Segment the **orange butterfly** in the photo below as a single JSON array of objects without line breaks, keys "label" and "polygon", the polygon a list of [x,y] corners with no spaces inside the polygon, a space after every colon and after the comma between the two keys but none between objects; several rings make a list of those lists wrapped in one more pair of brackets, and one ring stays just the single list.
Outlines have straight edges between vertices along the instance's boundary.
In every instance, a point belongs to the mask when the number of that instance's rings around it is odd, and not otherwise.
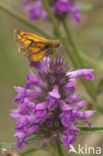
[{"label": "orange butterfly", "polygon": [[55,48],[59,47],[60,45],[60,41],[56,40],[49,40],[43,37],[38,36],[34,34],[26,32],[19,30],[14,30],[15,39],[19,47],[19,51],[22,53],[23,52],[29,59],[33,61],[37,61],[39,60],[45,56],[50,55],[48,54],[53,54],[55,50]]}]

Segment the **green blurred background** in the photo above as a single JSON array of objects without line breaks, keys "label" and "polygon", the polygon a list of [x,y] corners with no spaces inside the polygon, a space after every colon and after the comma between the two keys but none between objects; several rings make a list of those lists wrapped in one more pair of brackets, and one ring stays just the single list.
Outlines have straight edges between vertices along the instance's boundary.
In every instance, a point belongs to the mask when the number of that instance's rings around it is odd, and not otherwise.
[{"label": "green blurred background", "polygon": [[[11,109],[15,108],[15,106],[12,101],[12,100],[16,95],[16,93],[13,88],[14,85],[19,86],[24,86],[26,80],[26,76],[28,72],[29,68],[28,60],[22,55],[18,53],[18,51],[14,37],[13,30],[15,29],[19,29],[30,32],[35,33],[41,35],[30,28],[24,25],[20,22],[15,19],[4,12],[0,10],[0,142],[11,142],[15,140],[12,136],[13,136],[14,132],[14,127],[15,121],[12,120],[9,115]],[[76,42],[79,49],[88,55],[97,60],[103,62],[103,55],[102,57],[103,48],[101,48],[103,44],[103,0],[86,0],[82,2],[82,5],[88,4],[88,6],[91,6],[86,10],[81,12],[82,20],[82,24],[78,25],[73,22],[68,20],[68,24],[74,36],[74,38]],[[95,146],[97,145],[101,147],[103,144],[102,138],[103,136],[102,134],[93,134],[91,135],[85,135],[78,137],[78,140],[76,144],[80,143]],[[27,19],[28,19],[27,14],[27,13],[23,11],[22,6],[22,2],[24,1],[12,0],[0,0],[1,1],[8,6],[14,10],[18,13],[23,17]],[[51,34],[52,34],[52,26],[48,21],[47,23],[41,20],[37,21],[31,22],[38,26],[42,28],[46,33]],[[94,114],[95,122],[93,119],[93,125],[103,125],[103,115],[97,112],[95,116]],[[96,70],[95,73],[95,84],[97,83],[99,76],[100,78],[103,74],[103,73]],[[79,83],[78,88],[79,92],[85,92],[81,85]],[[88,67],[87,63],[85,62],[86,66]],[[68,155],[66,150],[65,154]],[[91,68],[90,65],[89,68]]]}]

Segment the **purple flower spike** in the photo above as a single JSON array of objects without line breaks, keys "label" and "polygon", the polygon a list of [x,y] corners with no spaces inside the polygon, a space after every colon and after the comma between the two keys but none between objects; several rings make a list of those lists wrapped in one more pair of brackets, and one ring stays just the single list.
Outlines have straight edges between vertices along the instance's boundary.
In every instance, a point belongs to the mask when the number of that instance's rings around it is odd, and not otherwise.
[{"label": "purple flower spike", "polygon": [[[73,18],[76,23],[80,23],[81,22],[80,13],[80,8],[77,6],[72,6],[71,1],[69,0],[48,0],[48,2],[50,6],[51,10],[56,17],[61,18],[59,19],[65,18],[65,17],[67,14],[71,14],[72,20]],[[48,15],[46,11],[43,6],[42,1],[43,0],[25,0],[23,4],[23,6],[24,10],[29,12],[29,16],[30,20],[36,20],[41,18],[41,17],[46,21],[48,21],[49,20]]]},{"label": "purple flower spike", "polygon": [[80,121],[83,121],[89,125],[90,128],[91,124],[87,117],[89,117],[94,114],[94,111],[89,110],[83,111],[80,110],[83,109],[85,104],[85,100],[81,100],[78,93],[75,93],[76,88],[75,86],[75,82],[77,78],[81,78],[83,77],[87,79],[88,80],[93,80],[94,78],[92,74],[93,70],[94,69],[83,69],[71,72],[68,72],[69,68],[68,65],[64,65],[63,63],[63,59],[59,56],[55,61],[50,60],[50,58],[46,57],[44,57],[42,63],[40,62],[30,62],[30,66],[36,69],[37,73],[37,75],[34,74],[32,70],[30,70],[30,72],[27,76],[27,80],[26,84],[24,88],[20,87],[14,87],[15,90],[18,94],[14,100],[14,103],[19,105],[17,105],[18,108],[11,111],[11,118],[17,120],[16,127],[15,126],[16,131],[15,135],[13,136],[17,138],[17,147],[21,150],[24,146],[24,144],[27,144],[27,140],[26,142],[27,137],[34,135],[39,135],[42,139],[49,138],[55,140],[56,134],[57,131],[59,133],[64,136],[62,141],[64,145],[65,146],[69,147],[70,145],[75,143],[77,136],[80,132],[80,131],[81,130],[76,127],[79,126]]}]

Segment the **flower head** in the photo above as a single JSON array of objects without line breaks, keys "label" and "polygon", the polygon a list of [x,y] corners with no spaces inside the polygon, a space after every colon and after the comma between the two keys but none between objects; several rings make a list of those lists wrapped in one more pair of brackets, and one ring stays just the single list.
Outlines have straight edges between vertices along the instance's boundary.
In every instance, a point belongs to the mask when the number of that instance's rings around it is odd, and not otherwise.
[{"label": "flower head", "polygon": [[[80,13],[80,8],[77,6],[72,6],[71,2],[69,1],[71,0],[48,0],[48,2],[51,8],[51,10],[54,14],[55,16],[59,18],[63,18],[69,13],[76,23],[80,23],[81,22]],[[25,0],[23,6],[23,7],[25,11],[29,11],[29,17],[31,20],[35,20],[41,18],[39,17],[43,17],[43,19],[47,20],[48,18],[47,12],[46,11],[43,7],[42,2],[41,0]]]},{"label": "flower head", "polygon": [[70,144],[74,144],[75,143],[77,134],[80,133],[80,129],[78,128],[77,127],[81,120],[82,121],[86,122],[90,127],[90,122],[87,118],[92,115],[93,115],[94,111],[86,111],[82,112],[80,111],[83,107],[84,109],[85,101],[86,100],[80,100],[79,95],[78,93],[75,93],[76,88],[75,87],[75,82],[77,78],[81,78],[83,77],[87,79],[88,80],[93,80],[92,69],[83,69],[71,72],[68,72],[69,68],[68,65],[64,65],[63,62],[63,58],[59,57],[54,61],[50,60],[50,58],[46,57],[44,57],[42,63],[38,62],[31,62],[30,65],[31,66],[35,68],[38,74],[38,76],[35,75],[31,69],[30,72],[27,76],[27,81],[24,88],[20,87],[14,87],[14,88],[18,94],[14,100],[14,103],[18,105],[18,109],[12,110],[11,115],[11,117],[17,120],[16,129],[16,134],[13,136],[17,138],[17,147],[19,148],[23,148],[24,143],[27,143],[26,138],[33,135],[38,135],[42,137],[42,138],[46,138],[57,137],[56,134],[57,132],[64,136],[63,137],[62,141],[65,146],[70,146]]}]

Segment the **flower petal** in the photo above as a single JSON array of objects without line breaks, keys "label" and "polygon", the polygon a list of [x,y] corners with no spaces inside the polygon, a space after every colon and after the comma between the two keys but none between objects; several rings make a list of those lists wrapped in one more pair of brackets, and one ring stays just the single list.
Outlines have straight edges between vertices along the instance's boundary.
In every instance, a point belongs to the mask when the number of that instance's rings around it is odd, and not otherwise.
[{"label": "flower petal", "polygon": [[94,80],[94,77],[92,73],[94,70],[92,69],[81,69],[73,72],[69,72],[66,74],[72,78],[76,78],[74,79],[79,78],[86,78],[88,80]]}]

